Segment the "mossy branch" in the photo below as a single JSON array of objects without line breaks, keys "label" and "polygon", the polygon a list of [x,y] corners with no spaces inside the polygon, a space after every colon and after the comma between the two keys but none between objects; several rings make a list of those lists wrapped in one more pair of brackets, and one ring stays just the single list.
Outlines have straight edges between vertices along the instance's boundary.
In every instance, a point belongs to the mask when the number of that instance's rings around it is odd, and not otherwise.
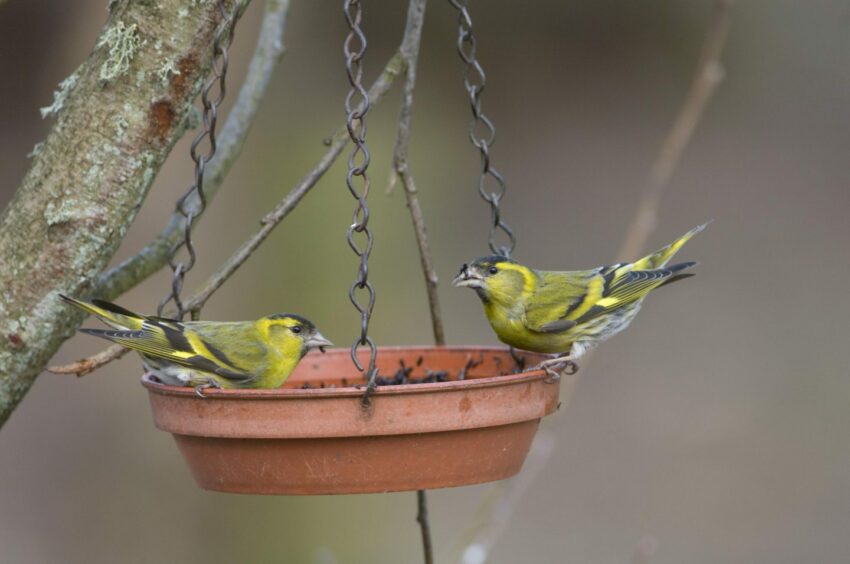
[{"label": "mossy branch", "polygon": [[[98,277],[119,246],[170,150],[183,132],[191,103],[209,72],[210,43],[221,18],[214,3],[200,3],[187,9],[184,0],[161,0],[155,3],[124,0],[110,3],[111,12],[100,38],[86,61],[77,70],[49,111],[57,120],[10,203],[0,217],[0,286],[4,295],[0,304],[0,426],[6,421],[61,343],[71,335],[83,316],[71,314],[56,296],[60,293],[87,295],[95,289]],[[175,61],[180,72],[164,82],[156,75],[165,60]],[[100,71],[104,66],[115,71],[105,81]]]}]

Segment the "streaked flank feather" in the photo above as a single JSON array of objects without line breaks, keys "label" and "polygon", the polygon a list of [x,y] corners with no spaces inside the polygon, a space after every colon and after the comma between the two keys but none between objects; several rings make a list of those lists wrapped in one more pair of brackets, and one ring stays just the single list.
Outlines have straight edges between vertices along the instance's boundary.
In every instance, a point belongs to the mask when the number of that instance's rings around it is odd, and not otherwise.
[{"label": "streaked flank feather", "polygon": [[473,288],[482,300],[486,316],[501,341],[514,347],[536,352],[566,355],[574,361],[592,347],[626,328],[637,314],[645,297],[656,288],[693,275],[684,271],[694,266],[696,262],[684,262],[667,266],[671,259],[691,237],[705,228],[705,224],[690,231],[669,245],[635,262],[614,264],[584,271],[538,271],[501,256],[484,257],[463,266],[454,281],[455,285]]},{"label": "streaked flank feather", "polygon": [[286,380],[303,356],[312,349],[331,345],[308,319],[292,314],[276,314],[255,321],[243,322],[180,321],[139,315],[111,303],[99,300],[87,302],[61,295],[67,303],[96,316],[112,329],[79,329],[84,333],[107,339],[139,352],[148,371],[166,384],[181,386],[235,388],[277,388]]}]

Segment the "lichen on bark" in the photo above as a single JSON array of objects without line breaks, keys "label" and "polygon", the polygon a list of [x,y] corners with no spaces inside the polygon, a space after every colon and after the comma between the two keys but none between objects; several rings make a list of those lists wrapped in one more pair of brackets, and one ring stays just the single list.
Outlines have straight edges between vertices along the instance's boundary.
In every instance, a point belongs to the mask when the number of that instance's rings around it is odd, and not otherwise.
[{"label": "lichen on bark", "polygon": [[[61,86],[46,115],[56,116],[56,123],[33,160],[32,165],[10,203],[0,215],[0,426],[5,422],[60,344],[71,335],[81,318],[63,306],[57,294],[86,295],[118,247],[171,148],[183,132],[191,103],[209,71],[210,45],[220,17],[216,3],[197,3],[184,17],[177,17],[186,0],[162,0],[155,3],[124,0],[112,4],[109,19],[89,58]],[[163,82],[157,75],[165,60],[175,61],[179,72]]]},{"label": "lichen on bark", "polygon": [[97,47],[107,47],[108,55],[100,68],[100,78],[104,81],[111,81],[126,73],[129,69],[130,63],[138,50],[141,42],[137,30],[137,24],[126,25],[120,20],[102,35]]}]

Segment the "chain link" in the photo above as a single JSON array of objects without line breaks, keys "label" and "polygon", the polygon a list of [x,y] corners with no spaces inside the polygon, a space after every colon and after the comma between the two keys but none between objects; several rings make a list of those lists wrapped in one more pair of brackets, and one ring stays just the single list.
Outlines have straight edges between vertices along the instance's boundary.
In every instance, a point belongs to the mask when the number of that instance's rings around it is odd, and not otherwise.
[{"label": "chain link", "polygon": [[[181,295],[186,274],[194,267],[197,258],[192,239],[192,230],[194,221],[206,208],[206,197],[204,191],[204,178],[206,165],[214,156],[217,148],[216,129],[219,108],[226,94],[226,75],[228,67],[228,50],[232,41],[235,26],[239,16],[240,4],[238,0],[233,0],[232,11],[227,11],[225,0],[218,0],[218,9],[222,18],[214,38],[211,65],[212,77],[202,90],[201,97],[203,112],[203,130],[196,136],[191,145],[190,155],[195,164],[194,173],[194,183],[177,202],[176,209],[185,219],[183,239],[171,249],[169,262],[172,272],[171,292],[159,303],[157,310],[158,315],[162,316],[168,303],[173,301],[177,311],[175,317],[182,320],[186,313]],[[177,262],[176,255],[184,246],[188,254],[188,262]],[[199,154],[198,149],[206,138],[208,147],[206,154]],[[198,310],[192,310],[192,318],[197,319]],[[217,95],[211,99],[211,95],[217,87]]]},{"label": "chain link", "polygon": [[[375,302],[375,289],[368,279],[368,261],[373,245],[373,235],[368,227],[369,211],[367,201],[370,185],[367,169],[370,163],[370,155],[366,142],[366,115],[371,107],[368,94],[362,83],[362,60],[367,47],[367,41],[360,27],[362,16],[362,6],[360,0],[344,0],[344,13],[349,31],[344,43],[344,52],[347,75],[351,88],[345,99],[345,105],[347,129],[353,145],[348,161],[346,184],[351,194],[357,202],[350,227],[347,233],[347,239],[350,247],[359,258],[359,269],[349,292],[349,298],[360,315],[361,330],[351,347],[351,357],[357,369],[362,371],[370,389],[374,389],[377,372],[375,367],[377,350],[375,344],[368,335],[368,329]],[[368,346],[370,354],[369,365],[364,369],[357,357],[357,349],[362,346]]]},{"label": "chain link", "polygon": [[[500,204],[507,191],[507,186],[503,177],[491,164],[490,149],[495,142],[496,130],[495,125],[483,112],[481,106],[481,96],[486,84],[486,76],[483,68],[476,58],[476,39],[473,33],[471,16],[468,10],[466,0],[449,0],[450,4],[458,11],[458,29],[457,50],[460,57],[466,66],[464,72],[464,84],[469,96],[472,115],[469,125],[469,138],[472,145],[477,148],[480,154],[481,169],[478,184],[478,190],[482,199],[489,204],[491,211],[491,221],[488,239],[489,247],[493,253],[509,257],[516,245],[516,238],[512,230],[502,218]],[[489,176],[495,184],[494,190],[488,190],[486,184]],[[498,245],[499,231],[502,239],[507,239],[506,244]]]}]

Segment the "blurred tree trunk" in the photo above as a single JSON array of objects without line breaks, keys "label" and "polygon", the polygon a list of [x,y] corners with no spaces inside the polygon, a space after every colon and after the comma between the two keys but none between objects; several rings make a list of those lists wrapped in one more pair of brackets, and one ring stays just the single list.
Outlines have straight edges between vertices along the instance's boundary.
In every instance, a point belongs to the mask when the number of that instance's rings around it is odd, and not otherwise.
[{"label": "blurred tree trunk", "polygon": [[4,424],[61,343],[72,335],[82,316],[68,310],[58,298],[58,294],[84,295],[92,290],[96,280],[117,249],[171,148],[183,133],[191,104],[209,72],[210,47],[220,16],[216,2],[179,0],[138,1],[121,0],[110,2],[110,16],[88,59],[58,87],[53,106],[41,110],[44,116],[56,116],[56,122],[44,143],[37,148],[30,170],[0,218],[0,426]]}]

